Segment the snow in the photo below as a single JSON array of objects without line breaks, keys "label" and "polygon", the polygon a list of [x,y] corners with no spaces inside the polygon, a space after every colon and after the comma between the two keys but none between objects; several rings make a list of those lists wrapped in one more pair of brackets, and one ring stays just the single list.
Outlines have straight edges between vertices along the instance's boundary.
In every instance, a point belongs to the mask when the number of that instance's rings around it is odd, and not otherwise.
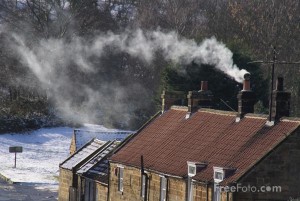
[{"label": "snow", "polygon": [[[65,159],[68,155],[69,148],[73,130],[72,128],[64,127],[59,128],[39,129],[39,130],[23,134],[8,134],[0,135],[0,160],[1,164],[0,169],[0,173],[4,176],[11,179],[14,182],[39,183],[56,184],[58,183],[57,178],[59,174],[59,163]],[[9,146],[23,146],[23,153],[17,153],[17,168],[14,168],[14,154],[9,152]]]},{"label": "snow", "polygon": [[102,129],[101,127],[90,126],[92,127],[85,127],[81,129],[75,129],[75,138],[76,150],[77,150],[87,143],[89,141],[94,138],[96,138],[103,141],[110,141],[114,140],[121,141],[125,139],[129,135],[133,133],[132,131],[122,131],[113,129],[109,130],[105,129],[107,128]]},{"label": "snow", "polygon": [[[69,154],[69,149],[73,132],[73,128],[67,127],[58,127],[56,128],[45,128],[26,133],[6,134],[0,135],[0,174],[14,182],[21,182],[25,184],[40,184],[37,188],[46,189],[57,190],[58,188],[59,164],[67,158]],[[9,152],[9,146],[23,146],[23,153],[17,153],[17,167],[14,169],[14,154]],[[84,125],[85,129],[93,130],[95,129],[105,131],[118,131],[108,129],[102,126],[90,125]]]}]

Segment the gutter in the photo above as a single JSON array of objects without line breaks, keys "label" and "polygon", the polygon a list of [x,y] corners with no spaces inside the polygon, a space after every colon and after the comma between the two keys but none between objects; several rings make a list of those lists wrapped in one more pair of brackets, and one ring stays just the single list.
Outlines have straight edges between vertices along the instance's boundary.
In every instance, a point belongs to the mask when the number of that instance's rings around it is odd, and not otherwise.
[{"label": "gutter", "polygon": [[[149,172],[155,173],[163,176],[176,178],[179,179],[184,179],[184,177],[170,174],[165,173],[154,170],[147,168],[145,168],[143,169]],[[126,163],[122,163],[115,161],[110,160],[109,162],[111,163],[122,164],[124,166],[132,167],[135,168],[140,169],[140,166],[131,165]]]}]

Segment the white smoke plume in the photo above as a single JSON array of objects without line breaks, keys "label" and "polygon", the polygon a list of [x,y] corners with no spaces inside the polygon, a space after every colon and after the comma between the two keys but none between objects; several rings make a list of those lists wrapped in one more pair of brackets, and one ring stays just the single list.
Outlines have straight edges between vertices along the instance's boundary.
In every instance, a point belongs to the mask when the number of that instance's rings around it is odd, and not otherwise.
[{"label": "white smoke plume", "polygon": [[[64,70],[65,67],[74,65],[76,70],[88,75],[98,71],[102,67],[91,62],[91,58],[96,58],[101,59],[105,54],[106,49],[108,46],[112,52],[119,53],[124,52],[149,64],[154,60],[155,56],[159,51],[166,60],[181,64],[189,64],[192,62],[199,64],[208,64],[223,72],[234,79],[238,82],[242,82],[244,74],[248,71],[243,69],[241,70],[234,64],[232,58],[233,54],[223,43],[219,42],[213,37],[209,39],[205,39],[202,43],[198,44],[193,40],[181,38],[174,32],[165,33],[160,31],[152,31],[145,32],[141,30],[127,31],[121,34],[115,34],[111,32],[96,36],[91,41],[86,41],[82,38],[76,37],[70,41],[66,41],[61,39],[50,39],[40,41],[38,45],[29,46],[26,42],[26,40],[17,34],[13,35],[14,41],[11,46],[19,55],[23,64],[29,68],[40,81],[43,87],[48,90],[51,95],[60,107],[64,115],[68,118],[73,117],[77,112],[81,119],[81,122],[91,122],[91,119],[98,118],[94,115],[96,107],[103,105],[114,105],[111,112],[117,111],[124,114],[130,114],[137,105],[123,107],[122,103],[126,89],[116,81],[112,82],[113,87],[104,86],[94,89],[87,86],[80,86],[80,83],[76,83],[80,87],[80,91],[76,92],[85,97],[83,105],[89,106],[87,111],[82,112],[78,108],[74,110],[72,103],[72,96],[64,93],[69,89],[74,92],[75,86],[70,86],[70,83],[74,83]],[[130,89],[140,91],[144,91],[137,83]],[[129,115],[124,115],[124,122],[129,121]],[[107,96],[108,91],[111,96]]]},{"label": "white smoke plume", "polygon": [[181,38],[174,32],[164,33],[160,31],[148,32],[143,32],[142,30],[138,30],[132,33],[128,33],[117,35],[110,33],[106,35],[95,38],[94,44],[89,54],[98,53],[98,57],[103,52],[103,48],[108,45],[113,45],[117,51],[121,51],[126,52],[133,56],[144,59],[147,62],[151,63],[152,60],[156,51],[162,51],[164,57],[168,60],[181,64],[188,64],[192,62],[195,62],[199,64],[208,64],[214,66],[219,70],[223,72],[227,75],[235,79],[236,81],[241,83],[244,79],[244,74],[248,72],[244,69],[240,70],[234,63],[232,58],[233,54],[223,43],[217,41],[215,37],[209,39],[205,39],[202,43],[198,44],[193,40]]}]

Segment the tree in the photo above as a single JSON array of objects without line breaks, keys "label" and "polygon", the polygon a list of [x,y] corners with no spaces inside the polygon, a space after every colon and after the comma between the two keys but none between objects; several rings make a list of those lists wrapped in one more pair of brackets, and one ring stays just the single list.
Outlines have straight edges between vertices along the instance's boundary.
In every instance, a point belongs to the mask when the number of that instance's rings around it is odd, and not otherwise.
[{"label": "tree", "polygon": [[[232,78],[228,77],[223,73],[217,70],[212,66],[206,65],[202,65],[192,64],[185,67],[186,73],[183,74],[178,72],[176,68],[172,67],[167,68],[164,72],[164,77],[163,88],[170,90],[181,91],[200,90],[200,81],[208,81],[209,89],[213,92],[214,98],[214,108],[225,110],[231,110],[231,108],[237,109],[237,93],[242,89],[242,85],[233,80]],[[263,75],[258,65],[247,63],[252,59],[244,53],[239,52],[236,49],[233,57],[235,64],[244,68],[250,72],[252,76],[251,77],[252,89],[256,94],[257,100],[264,104],[262,107],[268,107],[268,98],[266,92],[268,88],[266,87],[267,83],[263,76]],[[230,107],[226,106],[229,105]]]}]

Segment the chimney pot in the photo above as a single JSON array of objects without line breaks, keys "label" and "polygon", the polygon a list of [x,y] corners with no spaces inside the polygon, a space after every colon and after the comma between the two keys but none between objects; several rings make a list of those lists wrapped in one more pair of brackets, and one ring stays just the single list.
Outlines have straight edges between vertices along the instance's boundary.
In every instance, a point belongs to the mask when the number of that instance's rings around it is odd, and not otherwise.
[{"label": "chimney pot", "polygon": [[250,78],[251,74],[250,73],[246,73],[244,76],[243,89],[243,91],[250,91],[251,90],[250,83]]},{"label": "chimney pot", "polygon": [[250,91],[250,80],[244,80],[243,85],[243,91]]},{"label": "chimney pot", "polygon": [[207,91],[208,89],[208,81],[201,81],[201,91]]},{"label": "chimney pot", "polygon": [[208,82],[206,81],[201,81],[201,90],[197,91],[189,91],[188,96],[187,94],[188,104],[188,113],[192,113],[200,108],[211,108],[212,106],[212,102],[213,96],[211,91],[209,90],[208,89]]},{"label": "chimney pot", "polygon": [[238,120],[237,122],[242,118],[243,118],[246,113],[253,113],[254,111],[254,106],[256,98],[255,94],[251,91],[250,84],[250,73],[246,73],[244,76],[244,79],[243,90],[239,92],[237,97],[238,99],[238,117],[237,115]]}]

